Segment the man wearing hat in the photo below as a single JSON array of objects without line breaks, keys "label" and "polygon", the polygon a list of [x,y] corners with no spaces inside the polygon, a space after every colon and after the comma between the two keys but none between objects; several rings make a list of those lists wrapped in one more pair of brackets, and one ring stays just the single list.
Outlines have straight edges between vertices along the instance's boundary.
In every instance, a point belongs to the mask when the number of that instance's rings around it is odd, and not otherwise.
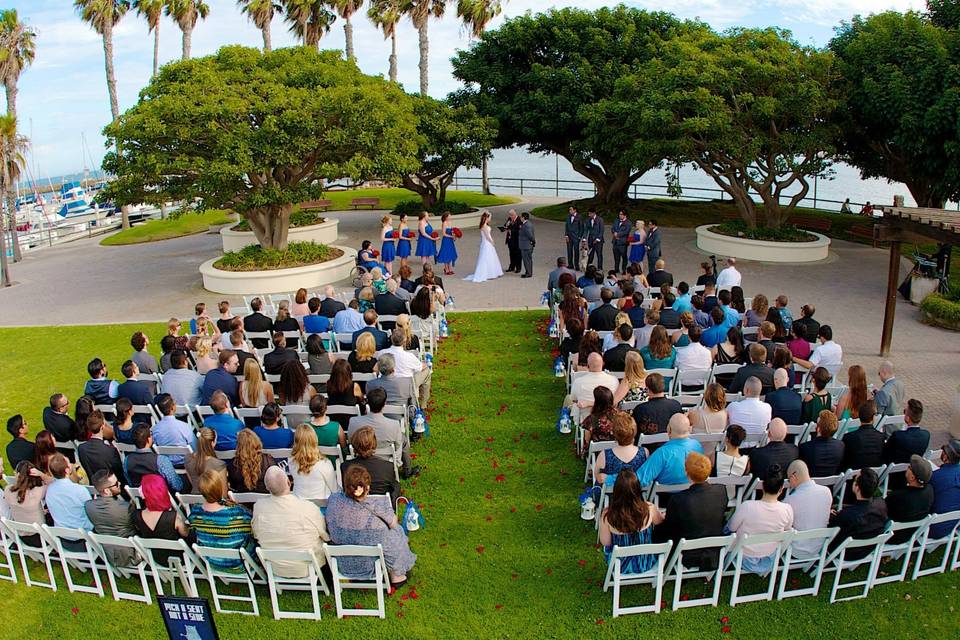
[{"label": "man wearing hat", "polygon": [[[907,486],[902,489],[892,492],[887,496],[886,501],[889,518],[896,522],[913,522],[925,518],[930,512],[934,502],[934,493],[929,484],[933,470],[929,462],[919,455],[913,454],[910,459],[909,465],[905,473]],[[909,530],[903,530],[896,533],[890,543],[895,544],[906,541],[913,532]]]},{"label": "man wearing hat", "polygon": [[[941,447],[941,467],[931,475],[930,484],[934,492],[933,513],[945,513],[960,509],[960,440],[952,439]],[[937,524],[931,527],[930,532],[931,537],[938,538],[948,535],[955,525],[956,521]]]}]

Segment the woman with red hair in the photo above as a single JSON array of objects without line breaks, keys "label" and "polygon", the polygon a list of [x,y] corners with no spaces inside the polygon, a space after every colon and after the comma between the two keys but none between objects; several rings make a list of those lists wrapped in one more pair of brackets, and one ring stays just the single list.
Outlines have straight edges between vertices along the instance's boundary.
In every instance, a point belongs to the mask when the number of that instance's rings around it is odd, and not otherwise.
[{"label": "woman with red hair", "polygon": [[[155,539],[176,540],[182,538],[187,538],[190,532],[187,524],[172,507],[170,496],[166,482],[162,476],[155,474],[149,474],[142,477],[140,489],[143,497],[144,508],[134,512],[133,521],[140,537],[148,539]],[[159,554],[155,554],[157,561],[166,565],[167,557],[161,558]]]}]

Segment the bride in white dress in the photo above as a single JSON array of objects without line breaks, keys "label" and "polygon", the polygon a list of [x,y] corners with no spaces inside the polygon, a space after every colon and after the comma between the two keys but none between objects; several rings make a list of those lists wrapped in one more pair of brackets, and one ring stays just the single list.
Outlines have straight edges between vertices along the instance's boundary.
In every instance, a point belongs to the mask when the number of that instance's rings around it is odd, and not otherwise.
[{"label": "bride in white dress", "polygon": [[490,216],[489,212],[484,212],[481,217],[480,228],[481,239],[477,262],[473,273],[463,280],[479,283],[501,277],[504,273],[493,241],[489,224]]}]

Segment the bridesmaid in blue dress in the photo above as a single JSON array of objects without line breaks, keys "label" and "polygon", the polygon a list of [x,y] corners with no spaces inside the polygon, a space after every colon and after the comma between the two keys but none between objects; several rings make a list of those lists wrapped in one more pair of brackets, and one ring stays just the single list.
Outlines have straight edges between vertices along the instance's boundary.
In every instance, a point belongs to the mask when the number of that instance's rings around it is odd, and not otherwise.
[{"label": "bridesmaid in blue dress", "polygon": [[[603,546],[605,558],[609,564],[614,546],[623,547],[651,543],[653,527],[663,522],[663,516],[657,507],[643,498],[643,492],[635,471],[624,468],[617,477],[610,499],[610,503],[601,516],[600,525],[600,542]],[[628,574],[637,574],[646,572],[655,567],[657,556],[643,554],[621,559],[622,572]]]},{"label": "bridesmaid in blue dress", "polygon": [[436,245],[436,240],[433,236],[434,231],[432,227],[429,223],[429,214],[423,211],[419,216],[417,245],[415,254],[422,259],[422,264],[427,264],[430,260],[435,258],[437,252]]},{"label": "bridesmaid in blue dress", "polygon": [[390,216],[384,216],[381,220],[382,225],[381,234],[382,245],[381,250],[381,260],[387,268],[388,273],[393,273],[393,263],[396,257],[395,240],[393,234],[392,222]]},{"label": "bridesmaid in blue dress", "polygon": [[400,267],[407,266],[407,260],[411,253],[411,242],[406,236],[409,230],[406,212],[399,215],[399,223],[397,228],[398,234],[396,257],[400,259]]},{"label": "bridesmaid in blue dress", "polygon": [[629,246],[629,250],[628,261],[642,271],[641,267],[644,260],[646,250],[645,248],[646,232],[644,220],[637,220],[628,242]]},{"label": "bridesmaid in blue dress", "polygon": [[441,232],[441,242],[440,249],[436,258],[436,262],[444,267],[444,275],[454,275],[453,269],[458,256],[455,244],[455,239],[453,233],[453,226],[449,223],[450,213],[446,211],[441,218],[442,223]]}]

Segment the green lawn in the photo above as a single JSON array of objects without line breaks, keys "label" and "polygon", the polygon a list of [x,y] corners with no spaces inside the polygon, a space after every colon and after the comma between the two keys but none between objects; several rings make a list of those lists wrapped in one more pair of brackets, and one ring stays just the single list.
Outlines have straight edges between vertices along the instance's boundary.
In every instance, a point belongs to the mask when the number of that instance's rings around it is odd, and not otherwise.
[{"label": "green lawn", "polygon": [[[420,200],[419,195],[406,189],[400,188],[365,188],[340,191],[326,191],[322,197],[332,201],[331,211],[344,210],[351,210],[350,201],[355,198],[380,198],[379,209],[392,209],[397,203],[407,200]],[[479,192],[449,190],[446,195],[447,200],[458,201],[474,207],[482,207],[509,204],[519,201],[519,198],[507,196],[485,195]]]},{"label": "green lawn", "polygon": [[184,214],[174,219],[159,219],[147,221],[103,238],[99,243],[104,246],[114,246],[135,244],[158,241],[207,232],[210,227],[227,224],[236,220],[236,216],[221,210],[212,210],[200,213],[190,213]]},{"label": "green lawn", "polygon": [[[955,637],[957,626],[953,612],[960,605],[957,574],[879,587],[866,600],[829,606],[826,596],[728,607],[703,608],[611,620],[611,597],[596,586],[605,571],[592,526],[578,519],[583,466],[572,454],[569,438],[560,438],[553,428],[563,383],[552,377],[548,343],[540,331],[546,314],[535,312],[460,314],[451,317],[452,337],[443,344],[436,362],[431,436],[413,447],[424,472],[417,481],[404,483],[404,491],[425,507],[426,527],[410,536],[419,559],[411,575],[417,598],[409,598],[410,588],[388,599],[387,619],[337,620],[330,610],[319,623],[271,620],[268,598],[261,598],[261,618],[219,615],[216,622],[223,638],[517,638],[652,637],[697,639],[722,637],[720,618],[728,615],[733,638]],[[130,353],[128,338],[136,326],[118,326],[0,329],[0,353],[4,354],[0,388],[0,408],[5,416],[23,410],[35,434],[46,398],[54,391],[65,391],[73,401],[83,384],[86,362],[93,354],[105,358],[112,373]],[[4,637],[81,637],[80,628],[104,638],[160,639],[166,636],[155,608],[82,594],[57,593],[4,582],[0,584],[0,627]],[[161,326],[145,326],[156,344]],[[703,587],[691,583],[685,592],[698,593]],[[360,600],[349,594],[347,604]]]}]

